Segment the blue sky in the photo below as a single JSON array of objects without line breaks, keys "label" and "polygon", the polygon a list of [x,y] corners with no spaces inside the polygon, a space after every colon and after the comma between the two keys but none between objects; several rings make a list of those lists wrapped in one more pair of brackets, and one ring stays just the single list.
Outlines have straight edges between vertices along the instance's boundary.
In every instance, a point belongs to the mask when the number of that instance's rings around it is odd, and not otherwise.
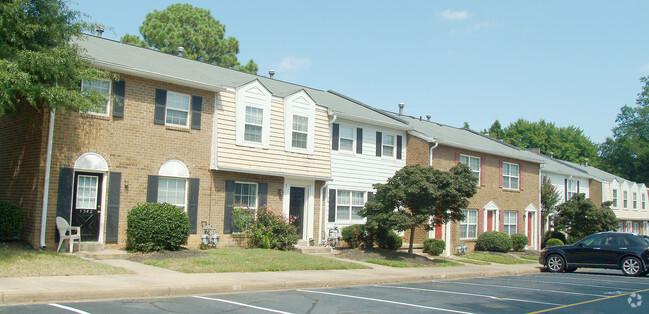
[{"label": "blue sky", "polygon": [[337,1],[171,1],[161,0],[111,1],[78,0],[71,7],[89,15],[91,20],[107,26],[104,37],[118,40],[125,34],[136,34],[147,13],[164,9],[172,3],[184,2],[210,10],[213,16],[226,26],[226,35],[238,38],[240,45],[239,61],[244,64],[251,58],[259,65],[259,75],[267,75],[269,69],[276,70],[275,78],[318,89],[336,91],[378,108],[397,111],[400,101],[406,104],[405,113],[416,117],[431,114],[435,122],[461,127],[466,120],[475,131],[487,128],[497,119],[504,127],[520,118],[532,121],[543,119],[561,126],[575,125],[597,144],[610,135],[621,105],[633,105],[641,88],[640,77],[649,75],[649,1]]}]

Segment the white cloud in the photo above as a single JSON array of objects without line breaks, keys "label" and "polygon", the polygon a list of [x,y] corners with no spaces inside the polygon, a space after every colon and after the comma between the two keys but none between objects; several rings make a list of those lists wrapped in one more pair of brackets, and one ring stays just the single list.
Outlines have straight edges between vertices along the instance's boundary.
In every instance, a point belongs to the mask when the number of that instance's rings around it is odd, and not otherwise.
[{"label": "white cloud", "polygon": [[467,28],[466,31],[468,32],[472,32],[477,31],[483,28],[486,28],[491,26],[491,24],[487,22],[478,22],[480,23],[475,23]]},{"label": "white cloud", "polygon": [[443,19],[450,20],[462,21],[469,17],[469,13],[466,11],[456,11],[449,9],[446,10],[439,14]]},{"label": "white cloud", "polygon": [[300,58],[292,56],[287,56],[278,64],[277,69],[280,71],[297,71],[306,70],[310,68],[311,63],[310,59],[306,58]]}]

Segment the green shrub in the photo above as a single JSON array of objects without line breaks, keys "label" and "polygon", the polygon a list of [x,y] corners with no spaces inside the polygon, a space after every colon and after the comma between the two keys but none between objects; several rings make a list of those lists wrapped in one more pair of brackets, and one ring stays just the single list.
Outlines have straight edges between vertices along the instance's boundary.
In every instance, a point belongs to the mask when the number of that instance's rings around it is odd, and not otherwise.
[{"label": "green shrub", "polygon": [[[235,223],[237,220],[247,222],[247,228],[243,230],[246,236],[248,245],[251,248],[275,249],[282,250],[287,250],[292,249],[299,239],[297,232],[297,227],[292,224],[294,217],[286,218],[281,214],[276,213],[270,208],[265,206],[255,211],[247,210],[233,210]],[[236,217],[240,215],[245,217]]]},{"label": "green shrub", "polygon": [[366,235],[365,226],[360,224],[348,226],[342,229],[341,235],[343,240],[352,248],[356,248],[365,242]]},{"label": "green shrub", "polygon": [[518,233],[511,235],[512,245],[513,250],[516,251],[520,251],[524,250],[527,244],[529,239],[526,235]]},{"label": "green shrub", "polygon": [[512,248],[512,241],[510,237],[506,233],[494,231],[488,231],[481,234],[478,238],[476,245],[476,249],[479,250],[501,252],[505,253],[510,251]]},{"label": "green shrub", "polygon": [[393,230],[383,231],[378,233],[378,244],[379,248],[383,249],[392,250],[398,250],[402,245],[402,238],[396,234]]},{"label": "green shrub", "polygon": [[141,203],[132,208],[127,217],[127,249],[146,252],[166,250],[174,251],[180,249],[181,245],[186,244],[189,236],[189,231],[190,225],[189,218],[182,208],[166,203]]},{"label": "green shrub", "polygon": [[0,204],[0,240],[8,240],[20,238],[21,233],[24,219],[24,214],[21,209],[17,206],[11,203],[2,201]]},{"label": "green shrub", "polygon": [[555,231],[546,231],[544,235],[544,238],[546,242],[550,239],[552,238],[561,240],[563,244],[567,242],[567,239],[565,234],[559,231],[553,230]]},{"label": "green shrub", "polygon": [[424,239],[423,248],[424,246],[423,252],[433,256],[439,256],[444,250],[446,245],[444,241],[440,239],[426,239],[425,241]]},{"label": "green shrub", "polygon": [[559,239],[555,238],[549,238],[546,243],[546,247],[548,247],[564,245],[564,242]]}]

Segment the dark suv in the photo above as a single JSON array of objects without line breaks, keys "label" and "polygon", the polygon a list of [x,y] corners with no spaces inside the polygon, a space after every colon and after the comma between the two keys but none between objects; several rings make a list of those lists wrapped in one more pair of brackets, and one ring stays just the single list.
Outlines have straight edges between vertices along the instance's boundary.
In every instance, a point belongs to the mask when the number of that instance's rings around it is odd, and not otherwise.
[{"label": "dark suv", "polygon": [[625,275],[632,276],[638,276],[647,272],[649,263],[649,240],[644,236],[631,233],[611,232],[603,232],[590,235],[576,243],[571,245],[548,247],[541,251],[539,259],[539,263],[546,266],[549,271],[554,272],[574,272],[578,267],[620,269]]}]

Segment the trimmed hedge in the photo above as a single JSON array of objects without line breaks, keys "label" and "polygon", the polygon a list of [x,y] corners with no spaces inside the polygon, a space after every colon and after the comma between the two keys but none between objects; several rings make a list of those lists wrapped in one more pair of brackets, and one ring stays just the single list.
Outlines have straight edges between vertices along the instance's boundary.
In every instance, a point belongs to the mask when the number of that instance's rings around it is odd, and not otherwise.
[{"label": "trimmed hedge", "polygon": [[550,239],[552,238],[561,240],[563,242],[561,243],[566,243],[567,241],[566,235],[563,233],[559,231],[553,230],[555,231],[546,231],[544,235],[544,238],[546,242]]},{"label": "trimmed hedge", "polygon": [[166,250],[174,251],[180,249],[182,245],[186,244],[189,236],[189,232],[190,224],[188,215],[180,208],[167,203],[141,203],[132,208],[127,215],[127,249],[130,250],[146,252]]},{"label": "trimmed hedge", "polygon": [[512,245],[512,249],[515,251],[520,251],[524,250],[529,240],[529,239],[526,235],[518,233],[511,235]]},{"label": "trimmed hedge", "polygon": [[505,232],[488,231],[481,234],[478,238],[476,245],[476,250],[491,251],[507,253],[512,249],[512,241],[510,237]]},{"label": "trimmed hedge", "polygon": [[559,239],[555,238],[550,238],[546,243],[546,247],[548,247],[564,245],[564,242]]},{"label": "trimmed hedge", "polygon": [[402,238],[396,234],[393,230],[389,230],[386,232],[380,232],[377,237],[378,239],[378,244],[379,248],[383,249],[392,250],[398,250],[402,245]]},{"label": "trimmed hedge", "polygon": [[433,256],[439,256],[444,250],[446,245],[444,240],[439,239],[425,239],[423,245],[423,252]]},{"label": "trimmed hedge", "polygon": [[11,240],[20,238],[24,219],[24,214],[20,207],[8,202],[2,201],[0,204],[0,240]]},{"label": "trimmed hedge", "polygon": [[353,225],[349,226],[343,228],[341,234],[343,240],[348,244],[350,248],[358,248],[361,244],[365,242],[366,235],[365,226],[358,224]]}]

